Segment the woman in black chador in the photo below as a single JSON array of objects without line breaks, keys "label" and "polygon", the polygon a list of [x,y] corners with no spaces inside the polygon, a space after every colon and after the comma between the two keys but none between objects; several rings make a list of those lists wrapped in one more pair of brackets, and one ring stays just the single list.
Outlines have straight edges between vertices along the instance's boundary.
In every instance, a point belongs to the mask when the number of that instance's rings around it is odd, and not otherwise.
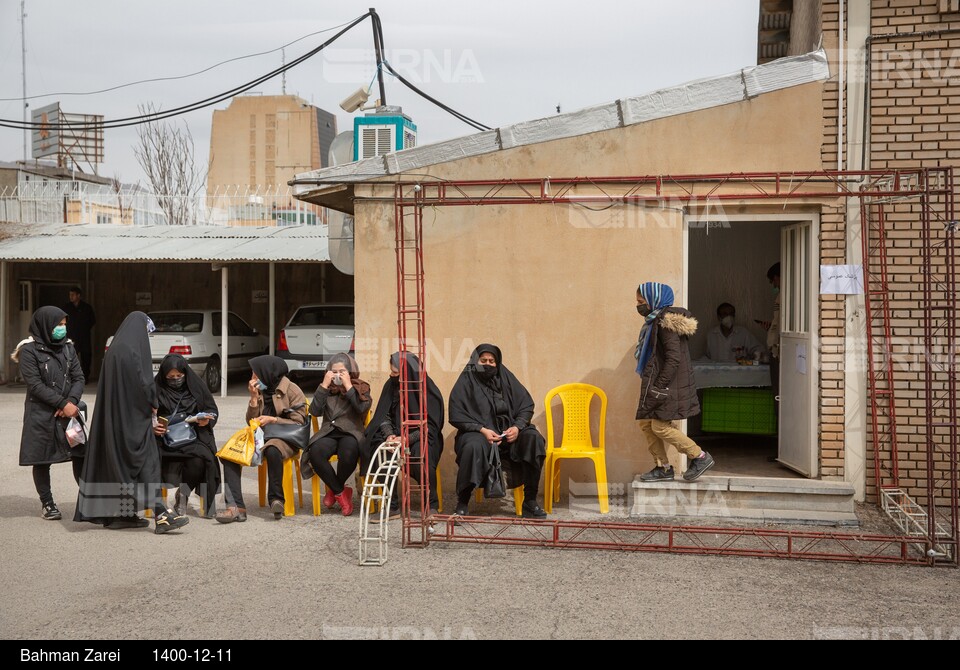
[{"label": "woman in black chador", "polygon": [[157,389],[153,373],[148,333],[153,329],[152,321],[143,312],[133,312],[127,316],[117,331],[105,355],[98,383],[96,403],[90,427],[75,520],[102,524],[110,528],[145,527],[150,523],[135,516],[138,509],[151,509],[155,512],[156,533],[161,534],[185,525],[189,519],[165,508],[160,497],[160,455],[153,429],[158,406]]},{"label": "woman in black chador", "polygon": [[449,404],[450,423],[458,429],[455,445],[458,466],[457,485],[458,502],[455,514],[467,516],[470,497],[474,490],[485,482],[491,465],[490,449],[498,448],[508,488],[524,487],[523,518],[545,519],[546,514],[536,501],[545,454],[545,440],[531,422],[534,412],[534,402],[528,391],[502,363],[502,352],[495,345],[481,344],[474,352],[451,392]]},{"label": "woman in black chador", "polygon": [[54,500],[51,488],[50,464],[72,461],[74,477],[78,482],[83,462],[84,446],[69,447],[65,432],[67,422],[78,414],[78,405],[84,386],[84,378],[79,359],[73,345],[66,337],[66,313],[57,307],[45,306],[34,312],[30,327],[30,337],[20,343],[10,358],[19,363],[21,377],[27,385],[19,460],[21,466],[32,466],[35,485],[42,506],[41,515],[46,520],[58,520],[63,517]]},{"label": "woman in black chador", "polygon": [[[373,417],[367,428],[360,448],[361,462],[361,474],[366,475],[371,460],[375,451],[383,442],[398,439],[401,433],[400,398],[400,385],[401,365],[407,365],[409,384],[406,400],[409,416],[416,420],[420,415],[420,360],[411,352],[396,352],[390,358],[390,377],[384,385]],[[439,389],[427,375],[427,451],[430,509],[435,512],[439,506],[437,491],[436,471],[443,448],[442,430],[444,423],[444,401]],[[411,456],[418,459],[420,452],[420,435],[418,430],[410,433]],[[411,476],[418,482],[422,481],[422,474],[417,467],[411,470]],[[395,500],[391,505],[391,512],[399,511],[395,488]]]},{"label": "woman in black chador", "polygon": [[221,480],[219,462],[216,456],[217,449],[213,429],[217,421],[218,408],[210,391],[181,355],[171,353],[163,359],[155,379],[158,397],[158,416],[167,418],[172,426],[188,417],[207,414],[214,416],[201,418],[190,424],[194,429],[196,440],[186,444],[171,447],[163,437],[167,430],[166,426],[158,425],[154,428],[161,457],[161,470],[163,482],[176,489],[174,509],[178,516],[185,514],[190,493],[195,490],[201,497],[204,503],[203,516],[210,517],[215,510],[215,497],[219,490]]}]

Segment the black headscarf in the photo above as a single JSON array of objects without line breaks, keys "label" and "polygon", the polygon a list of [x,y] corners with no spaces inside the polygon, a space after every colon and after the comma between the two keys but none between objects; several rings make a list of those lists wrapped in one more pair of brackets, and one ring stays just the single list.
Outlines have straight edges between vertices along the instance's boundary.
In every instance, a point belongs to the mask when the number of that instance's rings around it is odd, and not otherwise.
[{"label": "black headscarf", "polygon": [[[152,425],[153,409],[158,406],[157,390],[153,372],[147,326],[149,319],[143,312],[133,312],[127,316],[116,332],[109,348],[105,354],[97,389],[97,400],[91,422],[82,477],[82,487],[75,520],[99,522],[105,517],[122,515],[120,502],[109,495],[96,499],[96,492],[106,490],[103,486],[139,483],[160,483],[159,455]],[[84,496],[84,487],[89,495]]]},{"label": "black headscarf", "polygon": [[288,373],[288,366],[284,360],[275,356],[263,355],[250,359],[249,364],[258,379],[268,388],[261,393],[264,403],[263,414],[269,416],[276,416],[276,411],[274,403],[274,396],[280,382]]},{"label": "black headscarf", "polygon": [[[504,428],[498,424],[493,392],[502,393],[506,406],[510,424],[525,428],[532,419],[535,407],[533,399],[527,390],[510,371],[502,363],[502,354],[499,348],[490,344],[481,344],[475,350],[453,388],[449,399],[450,421],[454,426],[461,425],[479,424],[484,427],[499,430]],[[483,367],[478,363],[482,353],[492,353],[497,363],[496,370],[492,378],[487,378],[483,373]]]},{"label": "black headscarf", "polygon": [[[399,403],[400,397],[400,377],[390,377],[384,385],[373,417],[367,429],[366,437],[372,440],[382,423],[389,420],[398,432],[401,428]],[[409,384],[406,400],[409,414],[413,418],[420,416],[420,380],[421,368],[419,359],[410,352],[395,352],[389,362],[403,373],[402,364],[405,360]],[[439,389],[429,376],[427,376],[427,420],[431,440],[440,440],[445,418],[443,397]]]},{"label": "black headscarf", "polygon": [[263,355],[250,359],[249,365],[260,381],[261,381],[268,387],[263,396],[272,396],[276,391],[277,387],[282,379],[288,374],[288,366],[284,360],[276,356]]},{"label": "black headscarf", "polygon": [[35,341],[53,349],[58,349],[64,345],[67,341],[66,337],[58,341],[52,340],[52,330],[68,315],[61,309],[54,306],[45,306],[38,309],[33,315],[29,330]]},{"label": "black headscarf", "polygon": [[[217,412],[216,405],[212,395],[202,380],[189,366],[186,360],[180,354],[169,354],[162,361],[158,372],[155,378],[159,403],[158,407],[160,416],[164,416],[173,412],[179,406],[178,412],[186,412],[194,414],[200,411],[206,411]],[[185,377],[184,387],[177,389],[171,388],[167,382],[166,375],[173,369],[180,371]]]}]

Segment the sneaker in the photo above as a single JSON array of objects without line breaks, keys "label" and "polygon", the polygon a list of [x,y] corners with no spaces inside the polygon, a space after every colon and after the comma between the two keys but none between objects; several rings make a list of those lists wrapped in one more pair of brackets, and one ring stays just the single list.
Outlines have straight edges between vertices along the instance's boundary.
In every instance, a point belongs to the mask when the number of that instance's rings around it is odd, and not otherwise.
[{"label": "sneaker", "polygon": [[156,517],[155,534],[164,534],[172,530],[179,529],[186,525],[189,521],[188,517],[181,515],[178,516],[173,510],[168,510]]},{"label": "sneaker", "polygon": [[457,503],[454,513],[455,516],[468,516],[468,504],[459,502]]},{"label": "sneaker", "polygon": [[704,452],[701,458],[691,459],[688,469],[684,472],[683,477],[684,481],[692,482],[698,479],[708,470],[716,464],[713,458],[708,452]]},{"label": "sneaker", "polygon": [[647,482],[670,481],[674,480],[675,476],[675,472],[673,466],[664,467],[658,466],[646,473],[642,474],[639,478],[641,482]]},{"label": "sneaker", "polygon": [[51,501],[51,502],[43,505],[41,513],[44,520],[62,520],[62,515],[55,503]]},{"label": "sneaker", "polygon": [[235,506],[231,506],[223,511],[216,514],[215,518],[218,523],[225,524],[236,522],[243,522],[247,520],[246,510]]},{"label": "sneaker", "polygon": [[547,519],[547,513],[534,501],[524,501],[521,508],[522,514],[522,518],[533,519]]},{"label": "sneaker", "polygon": [[279,500],[275,500],[270,503],[271,512],[272,511],[276,520],[280,520],[284,515],[284,510],[285,508],[284,501]]}]

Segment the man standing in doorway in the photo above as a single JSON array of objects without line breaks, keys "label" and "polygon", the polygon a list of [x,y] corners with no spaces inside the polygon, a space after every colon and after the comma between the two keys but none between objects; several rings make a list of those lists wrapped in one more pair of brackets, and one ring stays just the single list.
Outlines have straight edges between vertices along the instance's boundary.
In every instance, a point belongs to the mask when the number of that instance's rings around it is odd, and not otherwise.
[{"label": "man standing in doorway", "polygon": [[90,375],[92,362],[92,349],[91,332],[96,322],[95,313],[91,305],[82,300],[82,291],[80,287],[74,286],[68,292],[69,301],[63,308],[67,315],[67,336],[73,342],[79,358],[84,377],[87,381],[91,379]]}]

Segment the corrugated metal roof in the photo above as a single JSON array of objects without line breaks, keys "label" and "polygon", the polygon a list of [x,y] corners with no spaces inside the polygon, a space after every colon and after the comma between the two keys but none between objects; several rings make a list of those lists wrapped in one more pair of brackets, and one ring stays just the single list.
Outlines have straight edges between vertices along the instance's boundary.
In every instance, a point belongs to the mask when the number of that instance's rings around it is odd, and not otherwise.
[{"label": "corrugated metal roof", "polygon": [[9,226],[0,229],[8,238],[0,241],[0,260],[17,261],[170,262],[330,262],[327,230],[325,226],[294,226],[258,228],[89,225],[61,225]]},{"label": "corrugated metal roof", "polygon": [[728,75],[697,80],[681,85],[577,111],[520,123],[460,138],[408,149],[350,163],[297,175],[293,181],[295,197],[313,202],[313,197],[326,195],[327,190],[316,188],[321,184],[339,184],[364,182],[465,158],[618,128],[748,100],[759,95],[795,86],[829,79],[830,75],[826,52],[820,50],[804,55],[786,58],[759,66],[751,66]]}]

